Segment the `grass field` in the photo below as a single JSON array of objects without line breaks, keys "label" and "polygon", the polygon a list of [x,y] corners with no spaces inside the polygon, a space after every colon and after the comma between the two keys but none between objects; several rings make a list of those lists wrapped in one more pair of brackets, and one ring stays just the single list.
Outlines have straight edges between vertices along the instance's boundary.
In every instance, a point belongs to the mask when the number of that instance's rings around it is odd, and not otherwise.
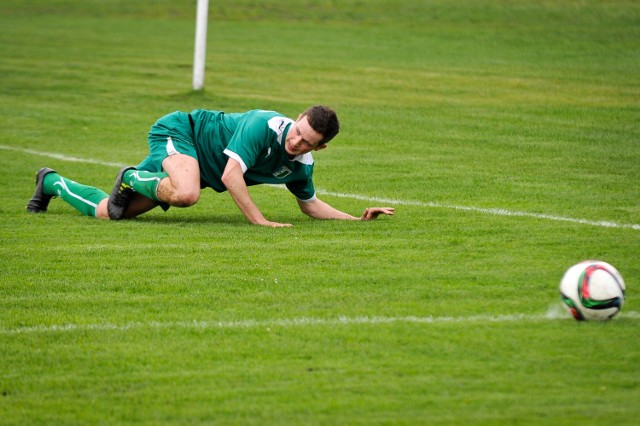
[{"label": "grass field", "polygon": [[[638,425],[640,408],[640,3],[626,0],[471,0],[211,1],[205,91],[190,90],[196,2],[183,0],[3,0],[0,6],[0,183],[0,424],[401,424]],[[289,193],[275,187],[253,187],[250,193],[267,218],[296,225],[285,230],[249,226],[228,195],[206,191],[194,208],[152,212],[133,221],[109,222],[83,217],[58,199],[43,216],[26,213],[35,171],[46,165],[70,178],[110,190],[120,165],[136,164],[147,154],[146,135],[150,125],[167,112],[203,108],[236,111],[258,108],[273,109],[293,117],[315,102],[336,107],[344,129],[327,150],[316,153],[315,183],[321,199],[353,215],[372,205],[393,204],[397,215],[365,223],[313,221],[301,214]],[[606,323],[578,323],[561,310],[557,287],[563,272],[577,261],[596,258],[613,263],[627,280],[627,300],[621,315]]]}]

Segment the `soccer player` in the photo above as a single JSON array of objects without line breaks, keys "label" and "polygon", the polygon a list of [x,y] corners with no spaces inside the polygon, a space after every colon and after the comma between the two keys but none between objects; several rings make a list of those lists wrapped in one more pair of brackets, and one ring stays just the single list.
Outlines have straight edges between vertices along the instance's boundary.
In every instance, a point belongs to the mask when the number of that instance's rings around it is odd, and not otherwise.
[{"label": "soccer player", "polygon": [[373,207],[365,209],[359,218],[338,210],[317,198],[312,178],[314,163],[311,152],[322,150],[339,133],[339,121],[334,110],[317,104],[307,109],[294,121],[274,111],[254,110],[243,113],[226,113],[219,111],[195,110],[190,113],[174,112],[159,119],[151,128],[148,138],[150,154],[136,167],[125,167],[119,172],[111,195],[97,188],[81,184],[61,176],[49,168],[41,168],[36,175],[36,190],[26,209],[34,213],[45,212],[52,197],[60,197],[83,214],[103,219],[119,220],[136,217],[160,205],[166,211],[170,206],[183,207],[193,206],[199,200],[201,188],[211,187],[218,192],[228,191],[240,210],[251,224],[275,227],[288,227],[293,225],[266,220],[252,199],[247,186],[259,184],[284,184],[295,197],[301,211],[314,219],[372,220],[382,214],[392,215],[395,209],[388,207]]}]

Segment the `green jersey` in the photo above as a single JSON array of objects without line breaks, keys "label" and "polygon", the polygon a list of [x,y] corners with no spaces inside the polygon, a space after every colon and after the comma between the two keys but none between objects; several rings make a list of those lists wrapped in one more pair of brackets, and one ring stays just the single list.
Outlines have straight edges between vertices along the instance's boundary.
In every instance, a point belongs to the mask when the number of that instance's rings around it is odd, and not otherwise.
[{"label": "green jersey", "polygon": [[273,184],[286,184],[289,191],[302,201],[309,201],[315,198],[315,191],[312,179],[314,161],[310,152],[291,159],[286,155],[284,142],[294,121],[274,111],[254,110],[243,113],[226,113],[218,111],[195,110],[190,113],[193,127],[194,143],[198,156],[203,187],[211,187],[220,193],[226,190],[221,178],[229,157],[239,162],[244,173],[244,178],[247,186],[266,183]]}]

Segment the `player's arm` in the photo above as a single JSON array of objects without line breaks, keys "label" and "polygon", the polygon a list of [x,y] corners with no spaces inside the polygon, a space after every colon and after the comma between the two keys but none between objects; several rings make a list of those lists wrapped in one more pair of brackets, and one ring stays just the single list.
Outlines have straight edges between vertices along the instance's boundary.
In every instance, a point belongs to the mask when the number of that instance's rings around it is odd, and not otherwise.
[{"label": "player's arm", "polygon": [[301,211],[305,214],[313,218],[318,219],[352,220],[375,220],[380,214],[393,215],[395,211],[395,208],[385,207],[372,207],[365,209],[363,213],[360,217],[356,217],[336,209],[325,202],[317,198],[316,198],[311,201],[302,201],[297,198],[297,201]]},{"label": "player's arm", "polygon": [[233,199],[238,207],[250,223],[264,226],[277,227],[288,227],[293,225],[268,221],[262,214],[250,196],[248,189],[244,180],[242,168],[239,162],[231,158],[229,158],[221,179]]}]

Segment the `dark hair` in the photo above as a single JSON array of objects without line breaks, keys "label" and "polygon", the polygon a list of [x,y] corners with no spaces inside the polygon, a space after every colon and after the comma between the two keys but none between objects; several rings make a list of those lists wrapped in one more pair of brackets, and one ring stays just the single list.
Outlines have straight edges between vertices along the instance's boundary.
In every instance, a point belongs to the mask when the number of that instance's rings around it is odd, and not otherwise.
[{"label": "dark hair", "polygon": [[328,107],[321,105],[316,105],[307,109],[301,116],[306,116],[311,127],[317,132],[323,135],[322,143],[327,143],[339,133],[339,121],[334,110]]}]

